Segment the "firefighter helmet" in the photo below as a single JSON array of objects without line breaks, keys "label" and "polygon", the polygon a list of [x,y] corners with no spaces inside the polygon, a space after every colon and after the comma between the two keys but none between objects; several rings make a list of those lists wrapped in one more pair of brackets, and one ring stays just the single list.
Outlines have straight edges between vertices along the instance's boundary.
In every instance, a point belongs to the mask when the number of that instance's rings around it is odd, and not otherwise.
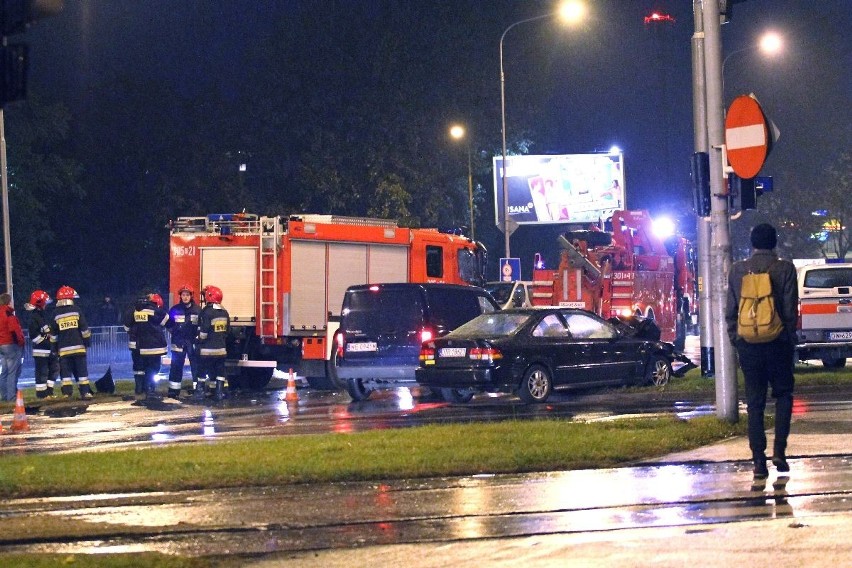
[{"label": "firefighter helmet", "polygon": [[188,284],[184,284],[179,288],[178,292],[178,296],[183,293],[187,292],[192,296],[194,296],[194,291],[192,287]]},{"label": "firefighter helmet", "polygon": [[56,300],[71,300],[75,298],[79,297],[76,291],[69,286],[65,285],[58,289],[56,296]]},{"label": "firefighter helmet", "polygon": [[155,304],[158,308],[162,309],[164,307],[164,303],[163,299],[159,294],[155,293],[152,293],[148,295],[148,299]]},{"label": "firefighter helmet", "polygon": [[31,293],[29,303],[37,308],[42,309],[51,301],[49,294],[42,290],[36,290]]},{"label": "firefighter helmet", "polygon": [[210,285],[205,287],[204,291],[205,301],[212,303],[221,303],[223,299],[223,294],[221,289],[215,286]]}]

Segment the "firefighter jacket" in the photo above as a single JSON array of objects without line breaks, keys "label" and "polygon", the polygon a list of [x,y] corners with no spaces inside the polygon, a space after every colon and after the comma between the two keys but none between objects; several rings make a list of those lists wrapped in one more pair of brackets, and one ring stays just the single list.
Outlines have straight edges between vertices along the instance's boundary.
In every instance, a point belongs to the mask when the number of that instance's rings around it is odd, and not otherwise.
[{"label": "firefighter jacket", "polygon": [[188,305],[180,302],[172,307],[169,312],[169,319],[168,326],[171,332],[172,351],[181,352],[195,341],[198,334],[198,321],[201,310],[200,306],[191,299]]},{"label": "firefighter jacket", "polygon": [[0,307],[0,345],[7,345],[16,344],[23,347],[24,343],[24,338],[22,329],[19,321],[12,306],[7,304]]},{"label": "firefighter jacket", "polygon": [[144,356],[161,356],[167,353],[167,345],[164,328],[169,319],[169,314],[148,299],[140,299],[136,304],[133,313],[133,320],[130,328],[134,336],[139,355]]},{"label": "firefighter jacket", "polygon": [[228,312],[219,304],[207,304],[201,311],[199,318],[199,348],[198,352],[201,357],[224,357],[227,355],[226,346],[226,341],[230,325]]},{"label": "firefighter jacket", "polygon": [[128,348],[131,350],[137,350],[136,333],[136,329],[134,323],[134,313],[136,308],[135,304],[128,307],[125,311],[122,317],[122,322],[125,330],[128,336]]},{"label": "firefighter jacket", "polygon": [[31,312],[29,325],[28,327],[29,335],[32,345],[32,357],[50,357],[52,350],[50,339],[50,328],[48,316],[43,309],[36,308]]},{"label": "firefighter jacket", "polygon": [[85,317],[79,307],[74,304],[74,300],[58,300],[52,316],[49,321],[50,329],[50,340],[52,345],[57,348],[59,358],[87,353],[86,349],[90,342],[91,332],[88,327]]}]

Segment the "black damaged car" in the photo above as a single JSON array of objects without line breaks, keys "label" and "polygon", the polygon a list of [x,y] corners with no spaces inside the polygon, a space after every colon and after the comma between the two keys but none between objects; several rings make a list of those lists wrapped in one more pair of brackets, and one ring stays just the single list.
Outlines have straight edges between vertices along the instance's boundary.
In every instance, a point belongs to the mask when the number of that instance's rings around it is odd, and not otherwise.
[{"label": "black damaged car", "polygon": [[512,309],[481,315],[441,338],[428,341],[422,345],[416,379],[419,384],[441,393],[444,399],[453,402],[468,402],[476,392],[495,392],[516,393],[524,402],[537,403],[545,402],[554,389],[615,385],[665,385],[672,376],[672,362],[678,359],[671,344],[653,338],[653,334],[637,333],[634,327],[623,323],[607,321],[585,310],[553,307]]}]

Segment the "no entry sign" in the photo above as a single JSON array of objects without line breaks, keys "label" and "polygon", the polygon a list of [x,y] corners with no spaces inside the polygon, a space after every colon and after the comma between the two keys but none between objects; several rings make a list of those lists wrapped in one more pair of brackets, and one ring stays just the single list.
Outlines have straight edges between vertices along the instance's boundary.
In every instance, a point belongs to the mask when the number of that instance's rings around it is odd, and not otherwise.
[{"label": "no entry sign", "polygon": [[743,95],[736,98],[729,107],[725,122],[725,139],[729,164],[738,176],[745,179],[756,177],[764,163],[768,153],[769,139],[766,119],[760,106],[756,99],[752,96]]}]

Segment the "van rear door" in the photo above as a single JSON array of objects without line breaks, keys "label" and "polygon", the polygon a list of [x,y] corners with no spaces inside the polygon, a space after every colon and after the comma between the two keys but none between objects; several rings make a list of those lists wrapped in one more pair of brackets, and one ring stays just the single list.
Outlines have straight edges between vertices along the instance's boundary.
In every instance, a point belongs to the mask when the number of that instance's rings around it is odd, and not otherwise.
[{"label": "van rear door", "polygon": [[800,278],[800,295],[801,333],[806,342],[852,342],[852,265],[825,265],[818,267],[805,267]]}]

